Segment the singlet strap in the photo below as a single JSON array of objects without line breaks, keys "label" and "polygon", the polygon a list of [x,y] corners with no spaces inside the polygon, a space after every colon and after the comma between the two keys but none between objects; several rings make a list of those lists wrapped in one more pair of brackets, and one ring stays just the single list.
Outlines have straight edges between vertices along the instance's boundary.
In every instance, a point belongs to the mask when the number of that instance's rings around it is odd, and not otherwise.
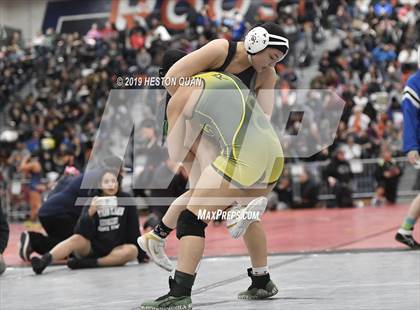
[{"label": "singlet strap", "polygon": [[229,45],[227,57],[226,57],[225,61],[222,66],[215,70],[216,71],[225,71],[225,70],[231,62],[236,53],[237,46],[237,42],[229,41]]}]

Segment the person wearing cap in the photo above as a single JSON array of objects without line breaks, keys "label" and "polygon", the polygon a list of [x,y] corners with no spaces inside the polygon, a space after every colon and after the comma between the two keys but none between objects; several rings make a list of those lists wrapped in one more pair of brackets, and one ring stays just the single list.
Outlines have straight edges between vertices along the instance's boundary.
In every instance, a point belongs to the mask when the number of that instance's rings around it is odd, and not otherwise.
[{"label": "person wearing cap", "polygon": [[[404,117],[404,126],[403,137],[404,151],[407,155],[409,163],[416,167],[418,169],[420,169],[420,158],[419,154],[420,150],[420,46],[418,49],[418,70],[412,75],[408,79],[403,92],[403,96],[402,109]],[[414,239],[413,234],[414,227],[417,221],[420,217],[420,193],[413,201],[405,218],[401,226],[395,236],[395,239],[413,249],[420,249],[420,244]]]},{"label": "person wearing cap", "polygon": [[[138,240],[142,249],[151,254],[156,263],[167,270],[171,270],[171,264],[163,252],[163,240],[176,226],[181,245],[179,258],[174,278],[170,278],[170,293],[156,300],[143,303],[141,309],[175,309],[179,307],[191,308],[191,289],[194,283],[196,270],[203,252],[206,222],[198,217],[200,211],[223,210],[232,205],[240,212],[254,211],[260,215],[265,210],[267,203],[265,196],[269,193],[280,176],[283,166],[283,154],[279,140],[269,121],[273,110],[274,96],[273,89],[277,78],[274,66],[285,57],[288,51],[288,43],[279,26],[273,23],[266,23],[251,30],[247,35],[244,42],[230,42],[221,39],[212,41],[198,50],[181,58],[172,65],[164,64],[168,69],[164,77],[179,80],[185,77],[193,77],[202,80],[201,86],[187,87],[177,84],[166,85],[168,96],[167,114],[169,127],[168,148],[171,159],[182,162],[189,172],[190,190],[179,197],[171,206],[159,225],[154,230]],[[243,236],[251,258],[252,267],[247,270],[253,284],[237,296],[241,299],[264,299],[277,294],[278,290],[270,278],[267,266],[267,247],[265,234],[259,219],[245,220],[239,216],[232,221],[227,221],[229,231],[234,238]],[[194,199],[224,197],[219,205],[203,206]],[[234,197],[242,197],[245,208],[238,204]],[[190,136],[198,127],[199,139]],[[182,140],[195,143],[186,147]]]}]

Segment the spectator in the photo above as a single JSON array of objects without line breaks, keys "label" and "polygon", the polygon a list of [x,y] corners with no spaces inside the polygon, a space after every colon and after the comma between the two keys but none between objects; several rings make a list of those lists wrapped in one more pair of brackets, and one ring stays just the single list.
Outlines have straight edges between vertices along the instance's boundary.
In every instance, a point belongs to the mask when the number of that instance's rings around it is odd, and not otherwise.
[{"label": "spectator", "polygon": [[367,130],[370,123],[370,119],[367,115],[363,113],[363,108],[360,106],[355,106],[354,109],[354,115],[351,116],[348,123],[348,127],[350,131],[355,133],[358,134],[362,131],[366,131]]},{"label": "spectator", "polygon": [[392,47],[388,44],[384,44],[386,45],[380,45],[374,48],[373,52],[372,50],[374,62],[375,61],[380,64],[387,62],[393,61],[396,57],[396,54]]},{"label": "spectator", "polygon": [[30,216],[29,220],[32,224],[35,223],[38,217],[38,211],[41,206],[41,192],[45,189],[42,183],[41,177],[42,175],[42,169],[41,165],[39,161],[39,157],[38,152],[34,152],[29,156],[24,157],[20,165],[19,169],[25,173],[29,178],[29,194]]},{"label": "spectator", "polygon": [[141,30],[132,30],[129,39],[130,45],[132,49],[137,50],[142,50],[145,45],[145,37]]},{"label": "spectator", "polygon": [[277,208],[281,209],[285,209],[290,207],[293,203],[293,199],[292,182],[289,170],[285,168],[278,182],[274,188],[273,190],[277,197],[277,201],[269,206],[268,205],[268,209],[272,210],[276,210]]},{"label": "spectator", "polygon": [[345,158],[348,162],[349,161],[353,159],[360,159],[362,153],[362,149],[360,145],[356,144],[352,135],[348,135],[346,142],[341,148],[344,153]]},{"label": "spectator", "polygon": [[315,208],[319,201],[318,199],[319,191],[319,184],[317,184],[313,178],[306,169],[304,169],[299,177],[300,189],[300,196],[297,200],[296,198],[293,204],[291,208],[296,209]]},{"label": "spectator", "polygon": [[9,227],[7,221],[6,215],[3,213],[1,205],[0,206],[0,275],[4,273],[6,269],[6,265],[3,256],[3,254],[7,246],[9,237]]},{"label": "spectator", "polygon": [[98,25],[95,23],[93,23],[89,31],[87,32],[86,37],[87,39],[96,40],[101,39],[102,37],[101,31],[98,29]]},{"label": "spectator", "polygon": [[101,32],[101,37],[105,40],[110,41],[108,40],[116,39],[118,35],[118,32],[114,23],[107,21],[105,24],[105,25]]},{"label": "spectator", "polygon": [[160,40],[164,42],[169,41],[171,40],[171,36],[166,28],[162,25],[160,23],[157,18],[153,18],[151,22],[151,28],[150,33],[148,37],[150,44],[154,41],[156,40]]},{"label": "spectator", "polygon": [[385,199],[388,204],[393,204],[396,202],[399,180],[402,174],[402,170],[398,163],[392,158],[392,154],[388,148],[384,147],[382,151],[381,158],[378,164],[376,169],[375,176],[377,184],[375,196],[372,200],[372,206],[379,206],[385,203]]},{"label": "spectator", "polygon": [[339,149],[334,157],[326,168],[324,176],[327,180],[328,184],[332,191],[335,196],[335,206],[340,208],[347,207],[353,207],[352,190],[352,184],[353,174],[349,162],[345,159],[345,155],[343,151]]},{"label": "spectator", "polygon": [[[130,195],[121,191],[121,179],[115,171],[111,170],[105,170],[101,175],[100,180],[100,184],[99,196],[95,196],[90,204],[84,207],[81,216],[75,229],[75,234],[57,245],[49,252],[40,258],[34,256],[31,260],[31,264],[33,269],[36,274],[41,274],[45,268],[53,262],[66,258],[73,253],[76,258],[68,259],[67,264],[69,268],[74,269],[113,266],[121,266],[133,260],[137,257],[141,259],[144,255],[137,245],[137,239],[140,235],[137,211],[134,204],[129,202]],[[123,199],[121,202],[116,198]]]},{"label": "spectator", "polygon": [[151,56],[143,46],[137,54],[136,61],[139,68],[140,72],[145,73],[147,72],[147,70],[150,66],[152,61],[152,57]]},{"label": "spectator", "polygon": [[143,169],[140,174],[135,181],[135,189],[136,196],[140,196],[145,197],[146,195],[143,189],[151,187],[148,185],[153,178],[157,167],[164,161],[165,155],[165,150],[158,144],[159,142],[157,137],[156,126],[155,121],[151,119],[145,119],[140,125],[140,139],[137,154],[141,154],[145,161]]},{"label": "spectator", "polygon": [[393,7],[391,3],[390,3],[386,0],[380,0],[379,2],[375,4],[374,8],[374,12],[376,16],[380,17],[385,16],[391,16],[393,13]]}]

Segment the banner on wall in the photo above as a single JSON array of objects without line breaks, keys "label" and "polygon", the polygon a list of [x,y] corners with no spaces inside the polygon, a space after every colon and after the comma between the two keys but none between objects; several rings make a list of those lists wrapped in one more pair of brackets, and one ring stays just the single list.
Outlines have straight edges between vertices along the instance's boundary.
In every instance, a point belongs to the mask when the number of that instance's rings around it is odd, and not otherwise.
[{"label": "banner on wall", "polygon": [[179,31],[185,29],[187,22],[187,16],[191,9],[198,11],[202,10],[206,6],[207,13],[215,20],[220,20],[223,14],[235,10],[239,12],[244,16],[246,21],[254,23],[256,19],[265,21],[275,18],[275,13],[277,0],[161,0],[93,0],[89,1],[61,1],[48,3],[43,24],[43,30],[52,27],[58,32],[71,32],[75,31],[85,34],[89,29],[91,24],[95,22],[101,25],[108,20],[115,22],[118,28],[131,27],[135,20],[147,20],[154,17],[161,21],[163,25],[171,31]]}]

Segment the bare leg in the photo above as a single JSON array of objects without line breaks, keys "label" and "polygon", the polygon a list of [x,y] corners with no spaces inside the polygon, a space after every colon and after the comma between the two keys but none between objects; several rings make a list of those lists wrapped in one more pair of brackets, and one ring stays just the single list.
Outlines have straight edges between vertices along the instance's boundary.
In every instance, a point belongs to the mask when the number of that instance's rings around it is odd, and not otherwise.
[{"label": "bare leg", "polygon": [[[202,136],[191,145],[191,152],[190,150],[187,157],[184,161],[183,164],[187,171],[190,189],[173,202],[162,219],[163,223],[168,227],[172,229],[176,229],[176,224],[180,213],[184,210],[190,198],[203,170],[212,163],[217,156],[217,149],[215,145],[205,137]],[[186,123],[186,127],[187,141],[192,137],[192,126],[188,120]],[[205,156],[200,155],[199,159],[195,155],[198,151],[201,154],[205,154]],[[186,143],[189,145],[188,141]]]},{"label": "bare leg", "polygon": [[111,266],[122,266],[129,262],[133,260],[137,257],[138,253],[137,247],[131,244],[125,244],[114,248],[111,252],[111,253],[104,257],[98,259],[98,265],[102,267]]},{"label": "bare leg", "polygon": [[262,267],[267,266],[267,246],[266,235],[260,222],[253,222],[248,228],[243,238],[248,250],[249,256],[250,254],[251,262],[253,267]]},{"label": "bare leg", "polygon": [[88,256],[91,250],[90,241],[82,236],[77,234],[76,234],[56,245],[50,252],[52,256],[52,261],[55,261],[63,259],[69,256],[73,252],[75,252],[81,256]]},{"label": "bare leg", "polygon": [[69,256],[73,252],[82,256],[88,256],[91,250],[91,246],[90,241],[80,235],[76,234],[56,245],[49,253],[44,254],[41,258],[37,257],[33,257],[31,260],[31,264],[33,269],[36,274],[41,274],[45,268],[53,262],[59,260],[63,259]]},{"label": "bare leg", "polygon": [[420,195],[418,195],[413,201],[411,205],[408,213],[403,223],[399,229],[395,237],[396,240],[404,244],[413,249],[420,249],[420,244],[414,239],[413,234],[414,226],[416,222],[420,216]]}]

